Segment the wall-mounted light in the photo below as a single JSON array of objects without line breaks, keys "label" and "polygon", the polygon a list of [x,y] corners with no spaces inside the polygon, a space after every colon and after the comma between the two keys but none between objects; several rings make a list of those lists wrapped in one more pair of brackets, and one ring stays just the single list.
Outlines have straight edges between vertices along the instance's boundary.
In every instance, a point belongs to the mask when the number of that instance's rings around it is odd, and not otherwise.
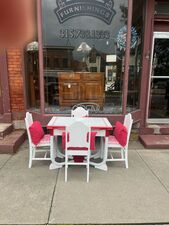
[{"label": "wall-mounted light", "polygon": [[29,43],[26,48],[27,51],[38,51],[38,42],[36,41],[32,41],[34,42]]}]

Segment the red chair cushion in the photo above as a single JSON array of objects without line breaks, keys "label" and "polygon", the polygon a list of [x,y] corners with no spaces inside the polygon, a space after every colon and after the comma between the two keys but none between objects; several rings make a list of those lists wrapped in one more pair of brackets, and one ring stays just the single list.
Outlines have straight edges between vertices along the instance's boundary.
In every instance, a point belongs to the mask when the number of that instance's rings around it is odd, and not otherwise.
[{"label": "red chair cushion", "polygon": [[[90,148],[91,150],[95,150],[95,137],[97,133],[98,132],[92,132],[90,133],[91,135],[91,139]],[[65,149],[65,140],[66,142],[65,138],[65,134],[67,133],[63,132],[62,135],[62,149],[66,150]],[[87,150],[87,148],[73,147],[71,147],[71,150]],[[87,142],[88,140],[88,134],[87,136]],[[69,140],[69,135],[68,137],[68,142]]]},{"label": "red chair cushion", "polygon": [[44,136],[44,132],[42,127],[39,121],[34,121],[33,123],[29,128],[30,133],[33,144],[37,145],[43,137]]},{"label": "red chair cushion", "polygon": [[126,145],[127,141],[127,129],[121,122],[117,121],[115,125],[114,133],[113,134],[119,143],[124,147]]}]

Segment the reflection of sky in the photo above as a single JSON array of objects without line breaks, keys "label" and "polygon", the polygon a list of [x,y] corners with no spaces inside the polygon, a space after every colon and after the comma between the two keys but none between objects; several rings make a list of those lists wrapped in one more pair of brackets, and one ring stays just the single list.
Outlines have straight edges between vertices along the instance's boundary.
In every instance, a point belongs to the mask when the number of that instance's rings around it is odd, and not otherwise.
[{"label": "reflection of sky", "polygon": [[[86,16],[80,16],[72,18],[62,24],[60,24],[54,10],[56,7],[56,0],[42,0],[43,12],[43,18],[42,22],[43,26],[43,41],[44,45],[53,46],[64,46],[71,45],[75,47],[76,50],[80,44],[85,41],[90,47],[95,46],[96,49],[107,54],[115,54],[115,47],[114,43],[116,39],[119,30],[123,25],[124,27],[124,22],[125,21],[121,20],[122,13],[119,7],[121,5],[127,6],[127,0],[115,0],[114,3],[114,10],[116,11],[116,15],[113,17],[111,25],[108,25],[102,21],[94,17]],[[109,30],[110,32],[110,39],[87,39],[85,40],[81,38],[75,39],[68,38],[70,39],[59,38],[59,34],[61,29],[72,29],[95,30],[105,30],[103,31]],[[74,54],[74,56],[78,58],[79,58],[77,54],[80,54],[78,53]]]}]

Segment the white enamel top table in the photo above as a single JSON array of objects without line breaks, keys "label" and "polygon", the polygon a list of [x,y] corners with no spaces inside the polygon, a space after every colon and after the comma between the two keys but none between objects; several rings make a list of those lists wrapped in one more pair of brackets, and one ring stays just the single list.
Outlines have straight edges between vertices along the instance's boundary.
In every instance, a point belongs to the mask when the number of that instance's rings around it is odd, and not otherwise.
[{"label": "white enamel top table", "polygon": [[81,121],[85,124],[90,127],[92,131],[97,131],[97,132],[96,136],[101,137],[105,137],[104,146],[102,144],[103,151],[102,162],[98,163],[94,162],[90,162],[91,165],[96,166],[94,167],[99,169],[106,170],[107,170],[106,160],[107,158],[107,151],[108,135],[108,131],[111,130],[112,130],[112,126],[108,120],[107,118],[99,117],[85,117],[81,118],[71,117],[52,117],[47,126],[47,129],[50,130],[51,138],[51,148],[52,162],[50,166],[50,169],[56,169],[61,167],[65,164],[64,163],[60,163],[55,161],[56,154],[55,156],[54,151],[54,136],[61,136],[66,127],[70,125],[76,121]]}]

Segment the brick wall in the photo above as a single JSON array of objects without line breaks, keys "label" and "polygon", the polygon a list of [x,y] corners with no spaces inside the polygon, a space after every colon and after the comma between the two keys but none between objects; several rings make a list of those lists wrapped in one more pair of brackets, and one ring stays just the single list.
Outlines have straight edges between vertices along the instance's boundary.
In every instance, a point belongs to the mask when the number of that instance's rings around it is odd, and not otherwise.
[{"label": "brick wall", "polygon": [[11,111],[14,112],[22,112],[25,110],[24,101],[24,94],[23,77],[23,73],[22,69],[23,65],[22,58],[22,50],[14,48],[7,50],[7,58],[8,68],[9,86],[10,97],[11,107]]}]

